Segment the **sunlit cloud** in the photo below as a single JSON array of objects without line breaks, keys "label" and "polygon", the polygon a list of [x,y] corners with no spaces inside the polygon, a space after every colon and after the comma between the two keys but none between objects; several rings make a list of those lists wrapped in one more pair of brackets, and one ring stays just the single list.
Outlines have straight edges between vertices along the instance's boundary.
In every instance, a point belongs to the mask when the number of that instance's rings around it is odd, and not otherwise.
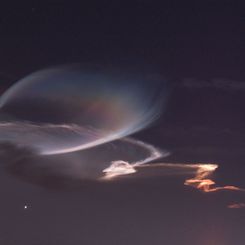
[{"label": "sunlit cloud", "polygon": [[[189,164],[181,163],[148,163],[161,157],[169,155],[167,152],[163,153],[158,149],[151,145],[143,142],[128,138],[124,139],[129,141],[133,144],[135,144],[144,148],[149,151],[149,156],[144,159],[138,161],[133,163],[129,163],[121,160],[113,161],[110,166],[103,170],[103,172],[105,175],[102,179],[106,180],[110,179],[114,179],[119,176],[124,175],[133,174],[139,171],[143,168],[152,168],[167,169],[171,168],[173,174],[177,174],[181,173],[185,175],[194,175],[194,176],[185,180],[184,185],[188,186],[193,187],[203,192],[209,193],[210,192],[215,192],[223,190],[234,191],[240,191],[244,192],[245,189],[235,186],[231,185],[221,186],[216,186],[216,183],[214,179],[212,179],[212,175],[216,170],[219,167],[218,164],[204,163]],[[228,208],[245,208],[245,203],[240,203],[238,204],[232,204],[228,205]]]}]

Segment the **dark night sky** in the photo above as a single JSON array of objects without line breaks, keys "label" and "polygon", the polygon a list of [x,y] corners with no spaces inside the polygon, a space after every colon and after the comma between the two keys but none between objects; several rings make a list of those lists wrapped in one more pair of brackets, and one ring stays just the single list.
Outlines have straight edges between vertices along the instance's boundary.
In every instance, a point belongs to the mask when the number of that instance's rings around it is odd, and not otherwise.
[{"label": "dark night sky", "polygon": [[[92,1],[88,4],[57,1],[50,1],[50,3],[14,4],[0,7],[0,88],[2,92],[17,80],[33,71],[54,65],[78,62],[94,64],[114,64],[119,67],[133,66],[153,69],[165,76],[173,88],[164,115],[151,127],[134,136],[160,147],[169,149],[172,153],[166,162],[217,162],[221,165],[214,177],[220,185],[229,184],[245,187],[244,175],[245,117],[244,109],[245,101],[245,9],[241,1],[148,1],[138,1]],[[183,186],[184,176],[160,176],[118,181],[105,184],[85,183],[75,188],[52,188],[24,181],[6,173],[1,168],[0,203],[0,244],[8,245],[23,244],[29,245],[74,244],[163,245],[187,244],[210,245],[243,245],[245,241],[245,209],[233,210],[225,207],[231,201],[245,202],[245,193],[222,192],[206,194]],[[24,211],[24,205],[28,205],[28,209]]]}]

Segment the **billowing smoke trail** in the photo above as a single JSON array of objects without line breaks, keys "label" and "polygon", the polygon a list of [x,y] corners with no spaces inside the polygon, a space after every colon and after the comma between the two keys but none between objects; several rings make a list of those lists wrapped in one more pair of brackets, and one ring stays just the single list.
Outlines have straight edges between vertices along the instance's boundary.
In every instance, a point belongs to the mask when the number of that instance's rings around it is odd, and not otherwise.
[{"label": "billowing smoke trail", "polygon": [[[198,164],[198,166],[196,174],[194,177],[195,178],[187,179],[184,184],[188,186],[191,186],[201,190],[204,192],[214,192],[222,190],[241,191],[245,192],[245,189],[243,188],[238,187],[230,185],[219,187],[214,187],[215,183],[216,184],[213,180],[208,178],[218,167],[218,165],[212,164]],[[229,208],[237,209],[240,208],[245,208],[245,203],[236,203],[226,206]]]},{"label": "billowing smoke trail", "polygon": [[[195,174],[193,178],[187,179],[185,180],[184,185],[193,187],[205,192],[209,193],[210,192],[214,192],[222,190],[239,191],[245,191],[245,189],[238,187],[230,185],[219,187],[215,187],[213,186],[217,183],[215,181],[210,178],[214,171],[218,168],[218,164],[164,164],[163,162],[162,166],[171,166],[184,169],[190,169],[195,170]],[[245,203],[240,203],[236,204],[231,204],[226,207],[230,208],[245,208]]]},{"label": "billowing smoke trail", "polygon": [[[185,180],[184,185],[193,187],[200,190],[204,192],[214,192],[222,190],[241,191],[245,191],[245,189],[230,185],[219,187],[215,187],[215,181],[211,179],[211,176],[218,167],[218,164],[211,164],[205,163],[195,164],[173,163],[148,163],[150,162],[169,155],[169,152],[164,152],[160,150],[149,144],[147,144],[141,141],[135,140],[131,138],[124,138],[123,140],[144,148],[146,150],[149,152],[149,156],[136,162],[130,163],[121,160],[113,161],[111,165],[107,168],[103,170],[104,175],[103,179],[110,179],[122,175],[132,174],[137,172],[137,169],[151,167],[170,168],[179,173],[186,174],[192,174],[195,176]],[[228,208],[245,208],[245,203],[237,203],[228,205]]]},{"label": "billowing smoke trail", "polygon": [[137,146],[141,147],[146,150],[150,153],[149,156],[144,159],[138,161],[131,164],[132,165],[135,167],[145,164],[158,159],[161,158],[169,156],[171,154],[167,151],[165,151],[158,149],[152,145],[146,143],[138,140],[133,139],[128,137],[129,138],[124,138],[122,139],[123,141],[128,142]]},{"label": "billowing smoke trail", "polygon": [[[185,180],[184,185],[193,187],[205,192],[209,193],[210,192],[214,192],[222,190],[239,191],[245,191],[245,189],[243,188],[238,187],[230,185],[219,187],[215,187],[213,186],[217,183],[215,181],[211,179],[211,176],[218,167],[218,165],[216,164],[208,164],[204,163],[198,164],[184,164],[162,163],[158,164],[156,165],[163,167],[172,167],[176,169],[179,169],[184,171],[184,174],[190,173],[192,172],[189,172],[194,170],[194,177]],[[245,208],[245,203],[237,203],[239,204],[234,203],[227,206],[229,208]],[[150,167],[150,164],[146,165]],[[154,166],[155,164],[151,165]]]},{"label": "billowing smoke trail", "polygon": [[111,165],[107,168],[102,171],[106,175],[101,179],[110,179],[118,176],[123,175],[131,174],[137,172],[135,168],[139,167],[140,166],[145,166],[145,164],[158,159],[161,158],[168,156],[170,153],[167,151],[163,151],[158,149],[151,145],[135,139],[127,137],[122,139],[121,140],[137,146],[141,147],[149,152],[148,156],[138,161],[131,163],[121,160],[113,161]]},{"label": "billowing smoke trail", "polygon": [[212,180],[208,178],[218,167],[218,165],[214,164],[197,164],[197,168],[196,175],[193,177],[195,178],[187,179],[184,184],[188,186],[192,186],[203,191],[204,192],[213,192],[221,190],[228,190],[245,191],[244,189],[234,186],[229,186],[231,185],[220,187],[213,187],[216,183]]}]

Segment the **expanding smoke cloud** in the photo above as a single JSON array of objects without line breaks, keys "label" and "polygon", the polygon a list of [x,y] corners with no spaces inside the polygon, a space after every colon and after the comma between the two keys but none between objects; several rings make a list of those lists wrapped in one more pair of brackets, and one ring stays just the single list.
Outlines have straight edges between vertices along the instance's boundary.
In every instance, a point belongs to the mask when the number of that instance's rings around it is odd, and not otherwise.
[{"label": "expanding smoke cloud", "polygon": [[[83,72],[75,67],[61,67],[37,72],[21,80],[0,97],[1,118],[5,119],[0,122],[1,145],[0,150],[0,156],[4,166],[7,171],[26,180],[44,185],[56,182],[64,184],[89,180],[112,181],[122,176],[128,175],[133,176],[142,169],[152,167],[161,169],[170,168],[179,173],[188,175],[192,174],[193,178],[186,178],[184,185],[193,187],[205,192],[213,192],[222,190],[241,191],[245,190],[235,186],[216,187],[215,182],[211,177],[213,172],[218,168],[218,164],[209,164],[149,163],[168,156],[169,152],[160,149],[141,141],[125,137],[145,128],[157,118],[162,110],[166,97],[166,90],[159,97],[159,79],[154,80],[150,77],[145,76],[133,77],[119,73],[108,74],[101,70]],[[240,208],[245,207],[244,203],[234,203],[227,207],[232,208]],[[213,86],[218,87],[220,83],[215,82]],[[194,86],[190,82],[184,86]]]}]

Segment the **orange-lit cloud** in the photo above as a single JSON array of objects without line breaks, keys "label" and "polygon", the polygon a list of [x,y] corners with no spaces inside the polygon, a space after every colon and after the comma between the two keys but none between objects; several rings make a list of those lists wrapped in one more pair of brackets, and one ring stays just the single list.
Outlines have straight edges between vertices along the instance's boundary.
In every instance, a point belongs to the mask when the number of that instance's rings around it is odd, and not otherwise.
[{"label": "orange-lit cloud", "polygon": [[191,186],[201,190],[205,192],[213,192],[221,190],[226,190],[241,191],[245,191],[244,189],[234,186],[229,185],[221,187],[214,187],[215,183],[216,184],[212,179],[206,178],[209,177],[218,167],[218,165],[214,164],[199,164],[195,166],[199,167],[197,169],[196,175],[193,178],[189,179],[186,180],[184,184],[188,186]]},{"label": "orange-lit cloud", "polygon": [[[181,173],[183,174],[194,175],[194,177],[185,180],[184,185],[193,187],[204,192],[214,192],[222,190],[237,191],[245,191],[245,189],[231,185],[221,186],[216,186],[216,183],[211,177],[214,172],[218,167],[218,164],[204,163],[193,164],[177,163],[148,163],[168,155],[170,153],[162,151],[149,144],[129,138],[125,138],[124,140],[136,145],[140,146],[148,150],[149,154],[146,158],[133,163],[129,163],[121,160],[113,161],[110,166],[103,170],[104,176],[102,179],[106,180],[115,178],[122,175],[134,174],[135,173],[142,168],[158,168],[165,169],[169,168],[173,169],[173,174],[177,174]],[[228,208],[245,208],[245,203],[240,203],[236,204],[232,204],[228,205]]]}]

